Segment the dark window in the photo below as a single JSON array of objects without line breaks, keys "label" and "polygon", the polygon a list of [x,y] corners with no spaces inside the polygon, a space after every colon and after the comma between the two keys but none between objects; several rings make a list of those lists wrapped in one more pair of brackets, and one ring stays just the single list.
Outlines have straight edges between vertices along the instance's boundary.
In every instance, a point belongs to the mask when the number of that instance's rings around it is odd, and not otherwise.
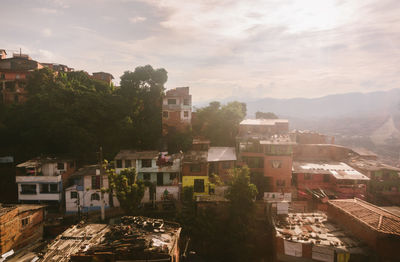
[{"label": "dark window", "polygon": [[249,168],[263,168],[264,166],[264,158],[262,157],[243,157],[244,162],[245,161]]},{"label": "dark window", "polygon": [[285,180],[281,180],[280,179],[276,180],[276,185],[279,187],[284,187],[285,185]]},{"label": "dark window", "polygon": [[21,185],[21,194],[27,194],[31,195],[36,194],[36,186],[35,184],[33,185]]},{"label": "dark window", "polygon": [[204,179],[194,179],[194,192],[199,193],[200,193],[204,192]]},{"label": "dark window", "polygon": [[17,103],[19,102],[19,98],[17,94],[15,94],[14,97],[14,102]]},{"label": "dark window", "polygon": [[150,173],[143,173],[143,179],[146,180],[150,180]]},{"label": "dark window", "polygon": [[49,184],[41,184],[39,185],[40,189],[40,193],[49,193]]},{"label": "dark window", "polygon": [[189,112],[188,111],[184,111],[184,117],[189,117]]},{"label": "dark window", "polygon": [[141,167],[152,167],[152,159],[142,159],[141,162]]},{"label": "dark window", "polygon": [[163,111],[163,118],[168,118],[169,114],[169,112],[167,111]]},{"label": "dark window", "polygon": [[162,186],[164,183],[163,177],[163,173],[157,173],[157,186]]},{"label": "dark window", "polygon": [[25,218],[21,220],[22,227],[24,227],[28,225],[29,223],[29,218]]},{"label": "dark window", "polygon": [[176,103],[176,99],[168,99],[168,105],[175,105]]},{"label": "dark window", "polygon": [[70,162],[69,165],[70,168],[73,168],[74,166],[74,162]]},{"label": "dark window", "polygon": [[328,174],[324,174],[323,178],[323,182],[329,182],[330,179],[330,175]]},{"label": "dark window", "polygon": [[129,168],[133,165],[132,164],[131,160],[125,160],[125,168]]},{"label": "dark window", "polygon": [[78,197],[78,192],[74,191],[71,191],[70,194],[70,198],[73,199],[77,199]]},{"label": "dark window", "polygon": [[56,184],[51,184],[49,185],[50,189],[50,193],[58,193],[58,185]]},{"label": "dark window", "polygon": [[270,163],[271,163],[271,167],[274,168],[281,168],[282,166],[282,161],[280,160],[271,160]]},{"label": "dark window", "polygon": [[91,196],[91,201],[98,200],[100,200],[100,195],[97,193],[93,193]]},{"label": "dark window", "polygon": [[92,176],[91,183],[91,188],[94,189],[100,189],[100,176]]},{"label": "dark window", "polygon": [[190,171],[193,172],[201,172],[201,165],[199,164],[191,164],[190,167]]},{"label": "dark window", "polygon": [[227,169],[231,168],[231,162],[224,162],[223,161],[222,166],[223,169]]},{"label": "dark window", "polygon": [[3,73],[1,74],[0,75],[0,79],[5,79],[5,74]]},{"label": "dark window", "polygon": [[176,179],[177,175],[176,173],[170,173],[169,176],[170,180],[172,180]]},{"label": "dark window", "polygon": [[185,105],[189,105],[189,99],[184,99],[183,104]]},{"label": "dark window", "polygon": [[117,161],[116,159],[116,164],[117,168],[122,168],[122,160],[118,159]]},{"label": "dark window", "polygon": [[310,174],[305,174],[304,177],[305,180],[311,180],[312,179],[312,175]]},{"label": "dark window", "polygon": [[57,169],[60,170],[64,170],[64,163],[62,162],[58,163],[57,164]]}]

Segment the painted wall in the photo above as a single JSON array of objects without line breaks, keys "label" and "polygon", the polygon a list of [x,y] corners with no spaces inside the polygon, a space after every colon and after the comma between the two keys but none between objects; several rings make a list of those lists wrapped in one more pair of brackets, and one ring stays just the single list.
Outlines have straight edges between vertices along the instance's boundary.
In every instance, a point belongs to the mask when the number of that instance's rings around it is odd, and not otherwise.
[{"label": "painted wall", "polygon": [[209,184],[208,176],[183,176],[182,181],[182,185],[183,187],[187,187],[194,186],[194,180],[197,179],[203,179],[204,181],[204,192],[200,193],[201,192],[194,192],[194,195],[208,195],[209,193],[209,188],[210,182]]}]

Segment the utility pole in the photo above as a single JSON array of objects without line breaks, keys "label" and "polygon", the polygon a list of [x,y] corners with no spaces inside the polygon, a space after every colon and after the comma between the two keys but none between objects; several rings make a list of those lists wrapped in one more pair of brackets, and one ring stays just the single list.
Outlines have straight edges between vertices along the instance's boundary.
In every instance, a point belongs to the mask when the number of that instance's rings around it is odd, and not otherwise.
[{"label": "utility pole", "polygon": [[105,219],[105,211],[104,200],[103,183],[103,177],[104,173],[103,164],[103,153],[101,145],[100,147],[99,157],[100,173],[100,193],[101,211],[101,221],[104,221]]}]

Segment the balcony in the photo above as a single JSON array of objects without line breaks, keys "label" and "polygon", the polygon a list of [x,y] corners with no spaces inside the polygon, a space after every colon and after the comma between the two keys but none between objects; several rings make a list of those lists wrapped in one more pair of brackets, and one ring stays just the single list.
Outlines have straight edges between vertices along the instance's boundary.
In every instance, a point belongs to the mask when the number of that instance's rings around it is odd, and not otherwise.
[{"label": "balcony", "polygon": [[58,176],[16,176],[16,183],[56,183],[61,182],[61,175],[56,175]]}]

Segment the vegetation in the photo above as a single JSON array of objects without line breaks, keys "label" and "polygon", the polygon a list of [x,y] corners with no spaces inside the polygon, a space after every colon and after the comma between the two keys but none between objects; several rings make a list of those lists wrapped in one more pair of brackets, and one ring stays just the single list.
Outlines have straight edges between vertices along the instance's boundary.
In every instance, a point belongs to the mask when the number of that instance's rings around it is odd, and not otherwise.
[{"label": "vegetation", "polygon": [[263,112],[257,111],[255,115],[256,117],[256,119],[278,119],[278,116],[275,114],[271,112]]},{"label": "vegetation", "polygon": [[143,181],[137,180],[137,176],[135,168],[131,168],[129,169],[124,169],[118,174],[112,169],[107,170],[110,186],[111,189],[115,194],[119,202],[121,207],[125,213],[131,215],[136,214],[137,210],[144,195],[145,190],[145,186]]},{"label": "vegetation", "polygon": [[205,137],[210,140],[210,141],[213,146],[234,146],[236,137],[238,132],[239,123],[246,117],[246,104],[235,101],[222,106],[219,102],[214,101],[207,106],[196,110],[196,116],[193,120],[193,131],[195,136]]}]

